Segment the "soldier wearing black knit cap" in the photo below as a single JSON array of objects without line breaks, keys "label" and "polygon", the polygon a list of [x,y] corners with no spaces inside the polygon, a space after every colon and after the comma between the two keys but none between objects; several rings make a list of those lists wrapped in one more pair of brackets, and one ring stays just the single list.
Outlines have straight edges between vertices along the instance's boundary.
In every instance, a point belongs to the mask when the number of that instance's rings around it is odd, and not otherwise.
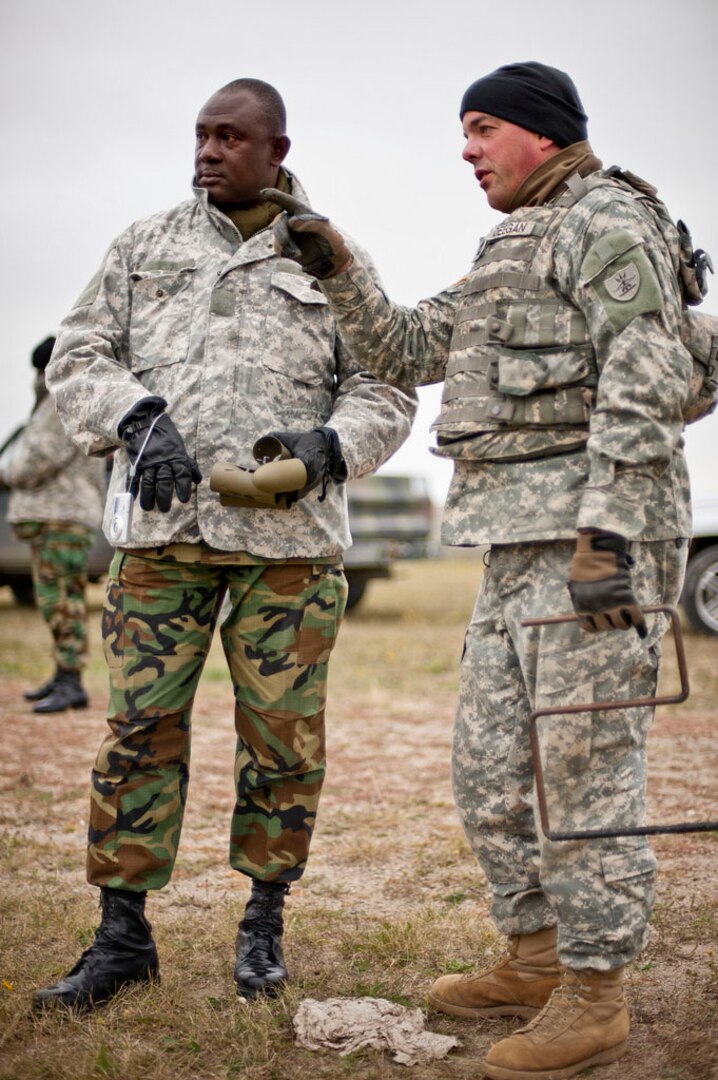
[{"label": "soldier wearing black knit cap", "polygon": [[[533,1023],[489,1049],[482,1074],[495,1080],[565,1080],[590,1066],[615,1061],[626,1051],[629,1017],[622,986],[624,970],[645,945],[657,864],[644,835],[647,736],[651,709],[543,716],[539,731],[551,824],[557,831],[634,830],[633,834],[561,843],[543,835],[534,796],[528,721],[533,709],[655,695],[665,615],[644,616],[644,604],[675,604],[680,592],[690,527],[689,484],[681,440],[693,362],[683,342],[687,306],[701,297],[699,274],[688,282],[678,257],[678,232],[650,184],[617,169],[604,170],[587,142],[587,119],[575,85],[566,73],[532,60],[505,66],[471,84],[461,102],[464,155],[490,205],[507,216],[481,240],[472,268],[458,283],[411,309],[389,302],[327,219],[278,195],[290,215],[275,220],[277,249],[319,278],[343,338],[381,377],[417,386],[444,381],[435,453],[455,462],[442,525],[442,542],[459,546],[490,544],[490,557],[465,641],[453,753],[453,789],[462,821],[492,891],[492,915],[510,947],[502,962],[473,974],[443,976],[428,995],[434,1009],[471,1018],[517,1016]],[[577,620],[527,628],[523,620],[564,613],[572,601]]]}]

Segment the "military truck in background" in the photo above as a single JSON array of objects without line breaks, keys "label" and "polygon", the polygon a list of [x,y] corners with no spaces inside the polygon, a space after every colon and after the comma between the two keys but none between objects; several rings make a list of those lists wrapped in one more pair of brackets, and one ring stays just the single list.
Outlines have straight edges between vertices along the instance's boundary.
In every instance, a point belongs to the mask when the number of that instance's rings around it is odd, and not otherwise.
[{"label": "military truck in background", "polygon": [[718,634],[718,498],[695,499],[693,507],[693,535],[690,546],[686,574],[681,599],[681,603],[687,618],[693,628],[703,633]]},{"label": "military truck in background", "polygon": [[380,474],[349,482],[347,489],[349,515],[353,544],[344,554],[344,565],[349,587],[347,610],[354,608],[361,600],[371,578],[389,578],[394,560],[405,558],[425,558],[436,554],[439,548],[435,538],[435,509],[429,494],[426,478],[420,476]]},{"label": "military truck in background", "polygon": [[[396,558],[424,558],[433,552],[434,509],[428,491],[426,480],[422,477],[380,474],[352,481],[347,486],[350,523],[354,544],[345,554],[344,562],[349,586],[348,610],[357,606],[364,594],[371,578],[388,578]],[[0,586],[8,586],[19,604],[34,603],[30,564],[30,545],[15,538],[6,518],[9,491],[0,484]],[[91,581],[98,581],[107,571],[113,550],[99,529],[89,556],[89,575]],[[10,446],[20,432],[16,430],[0,449],[0,455]]]}]

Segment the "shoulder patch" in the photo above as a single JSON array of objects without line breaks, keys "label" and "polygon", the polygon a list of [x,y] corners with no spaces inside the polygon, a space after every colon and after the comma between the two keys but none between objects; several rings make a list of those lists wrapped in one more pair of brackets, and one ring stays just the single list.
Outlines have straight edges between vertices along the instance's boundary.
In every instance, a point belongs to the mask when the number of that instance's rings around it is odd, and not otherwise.
[{"label": "shoulder patch", "polygon": [[614,330],[619,333],[638,315],[661,311],[663,299],[657,276],[645,251],[642,239],[627,230],[618,229],[601,236],[591,247],[584,258],[580,270],[580,279],[582,287],[591,289],[602,306]]},{"label": "shoulder patch", "polygon": [[611,298],[621,303],[630,302],[638,293],[641,283],[640,271],[635,262],[631,261],[626,266],[619,269],[604,280],[605,288]]}]

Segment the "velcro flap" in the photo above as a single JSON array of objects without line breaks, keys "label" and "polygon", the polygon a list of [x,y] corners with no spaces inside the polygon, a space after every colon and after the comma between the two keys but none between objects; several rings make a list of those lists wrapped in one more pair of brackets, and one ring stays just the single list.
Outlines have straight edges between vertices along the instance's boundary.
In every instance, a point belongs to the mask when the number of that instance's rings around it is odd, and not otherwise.
[{"label": "velcro flap", "polygon": [[580,272],[581,285],[587,285],[597,277],[618,258],[634,248],[641,246],[643,241],[626,230],[614,230],[599,238],[592,246],[586,255],[581,265]]}]

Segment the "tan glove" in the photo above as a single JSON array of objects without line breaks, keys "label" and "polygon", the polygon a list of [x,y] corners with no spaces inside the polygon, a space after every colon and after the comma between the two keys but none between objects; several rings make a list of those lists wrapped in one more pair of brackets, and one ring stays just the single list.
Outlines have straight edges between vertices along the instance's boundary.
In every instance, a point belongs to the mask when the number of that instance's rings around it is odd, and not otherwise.
[{"label": "tan glove", "polygon": [[635,628],[641,640],[647,636],[647,628],[644,616],[633,592],[630,574],[634,561],[628,553],[629,542],[620,535],[599,530],[578,534],[576,549],[572,561],[568,588],[580,627],[590,633],[608,630]]},{"label": "tan glove", "polygon": [[317,213],[293,196],[273,188],[260,190],[260,195],[266,200],[281,206],[284,212],[275,218],[273,227],[276,254],[297,261],[307,273],[319,279],[331,277],[347,268],[351,264],[352,256],[342,237],[332,226],[328,218]]}]

